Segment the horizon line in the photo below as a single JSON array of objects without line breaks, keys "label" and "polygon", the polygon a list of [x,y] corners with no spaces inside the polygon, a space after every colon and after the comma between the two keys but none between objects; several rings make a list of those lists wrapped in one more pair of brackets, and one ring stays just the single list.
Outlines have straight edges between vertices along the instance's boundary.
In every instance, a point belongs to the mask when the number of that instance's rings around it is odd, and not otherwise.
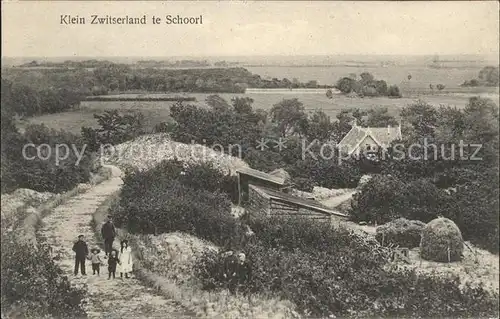
[{"label": "horizon line", "polygon": [[45,56],[37,56],[29,55],[25,56],[17,55],[2,55],[2,58],[59,58],[66,57],[64,58],[94,57],[103,58],[101,57],[110,58],[146,58],[144,57],[153,58],[176,57],[285,57],[295,57],[318,56],[326,57],[327,56],[396,56],[400,57],[405,56],[418,56],[422,57],[427,56],[474,56],[491,57],[498,56],[494,54],[466,53],[446,53],[440,54],[436,53],[414,54],[396,54],[374,53],[342,53],[324,54],[316,53],[314,54],[255,54],[251,55],[237,54],[233,55],[229,54],[217,54],[195,55],[182,55],[184,54],[176,55],[135,55],[75,55],[67,56],[63,55]]}]

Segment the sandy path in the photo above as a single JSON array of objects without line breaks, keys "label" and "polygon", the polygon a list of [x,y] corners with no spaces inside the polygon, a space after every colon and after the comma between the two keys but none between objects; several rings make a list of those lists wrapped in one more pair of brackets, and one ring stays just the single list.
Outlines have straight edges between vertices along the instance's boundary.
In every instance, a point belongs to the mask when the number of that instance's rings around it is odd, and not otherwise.
[{"label": "sandy path", "polygon": [[324,205],[328,207],[333,208],[334,208],[339,205],[343,202],[351,198],[356,192],[357,191],[352,191],[345,194],[337,196],[332,197],[325,200],[319,201]]},{"label": "sandy path", "polygon": [[[76,196],[64,204],[58,207],[49,215],[43,219],[43,224],[38,233],[39,237],[51,245],[57,262],[65,274],[70,278],[72,285],[87,288],[88,293],[85,307],[89,318],[171,318],[188,317],[180,306],[173,301],[159,295],[152,289],[145,286],[136,278],[107,280],[107,264],[104,259],[105,266],[101,266],[101,276],[92,275],[91,265],[89,261],[86,262],[87,276],[74,276],[74,254],[72,250],[72,245],[79,234],[85,235],[89,248],[96,247],[102,239],[96,239],[91,226],[92,215],[98,207],[106,198],[110,194],[119,189],[122,184],[120,176],[121,172],[113,167],[113,178],[103,182],[85,193]],[[118,246],[117,240],[114,245]]]}]

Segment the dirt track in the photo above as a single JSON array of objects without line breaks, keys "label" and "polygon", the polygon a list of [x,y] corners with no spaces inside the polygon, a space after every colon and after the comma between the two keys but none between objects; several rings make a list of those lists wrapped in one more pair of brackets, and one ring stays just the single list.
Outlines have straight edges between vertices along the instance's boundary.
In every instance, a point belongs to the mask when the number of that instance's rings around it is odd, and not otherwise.
[{"label": "dirt track", "polygon": [[[119,189],[122,184],[120,169],[112,167],[114,177],[96,186],[85,193],[74,197],[64,204],[58,207],[49,215],[43,219],[43,224],[37,235],[51,245],[56,261],[74,286],[87,288],[88,293],[84,307],[88,314],[88,318],[122,318],[126,317],[143,318],[187,318],[184,309],[173,301],[157,294],[154,290],[145,286],[136,278],[120,280],[119,276],[114,280],[108,280],[107,264],[104,259],[105,266],[101,266],[101,276],[92,275],[91,265],[88,260],[86,264],[87,276],[74,276],[74,254],[71,247],[79,234],[85,235],[89,248],[99,246],[101,239],[95,237],[91,225],[92,215],[107,196]],[[115,240],[114,244],[118,249],[118,244]]]}]

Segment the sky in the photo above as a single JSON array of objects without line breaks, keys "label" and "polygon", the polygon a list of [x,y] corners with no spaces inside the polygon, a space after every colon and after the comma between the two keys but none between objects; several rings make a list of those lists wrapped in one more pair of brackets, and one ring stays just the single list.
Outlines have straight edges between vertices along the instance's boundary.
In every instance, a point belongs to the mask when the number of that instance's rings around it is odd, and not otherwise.
[{"label": "sky", "polygon": [[[2,1],[2,57],[121,56],[224,56],[281,55],[336,55],[340,54],[387,55],[439,55],[476,54],[499,56],[499,5],[497,1],[421,2],[339,2],[331,1],[295,2],[209,1],[130,2],[78,1],[10,2]],[[91,14],[118,16],[148,16],[148,25],[90,25]],[[203,25],[153,25],[150,20],[153,14],[164,19],[167,14],[190,17],[203,16]],[[60,25],[60,16],[66,14],[86,18],[87,25]]]}]

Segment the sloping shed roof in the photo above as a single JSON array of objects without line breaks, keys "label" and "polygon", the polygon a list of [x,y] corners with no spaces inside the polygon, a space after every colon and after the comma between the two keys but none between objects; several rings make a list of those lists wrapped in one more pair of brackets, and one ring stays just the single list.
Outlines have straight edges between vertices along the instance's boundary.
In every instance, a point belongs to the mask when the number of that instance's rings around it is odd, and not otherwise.
[{"label": "sloping shed roof", "polygon": [[349,217],[337,211],[333,210],[322,204],[314,200],[302,198],[278,191],[264,187],[252,185],[249,186],[255,188],[261,192],[263,192],[269,197],[282,202],[289,203],[296,205],[302,208],[306,208],[311,210],[333,215],[344,217]]},{"label": "sloping shed roof", "polygon": [[273,175],[257,170],[249,168],[241,168],[237,169],[237,174],[241,174],[248,175],[259,179],[271,182],[277,184],[281,185],[285,185],[285,179],[281,177]]},{"label": "sloping shed roof", "polygon": [[290,174],[285,170],[283,168],[279,168],[279,169],[274,170],[268,174],[275,176],[283,178],[285,181],[289,181],[291,178]]}]

